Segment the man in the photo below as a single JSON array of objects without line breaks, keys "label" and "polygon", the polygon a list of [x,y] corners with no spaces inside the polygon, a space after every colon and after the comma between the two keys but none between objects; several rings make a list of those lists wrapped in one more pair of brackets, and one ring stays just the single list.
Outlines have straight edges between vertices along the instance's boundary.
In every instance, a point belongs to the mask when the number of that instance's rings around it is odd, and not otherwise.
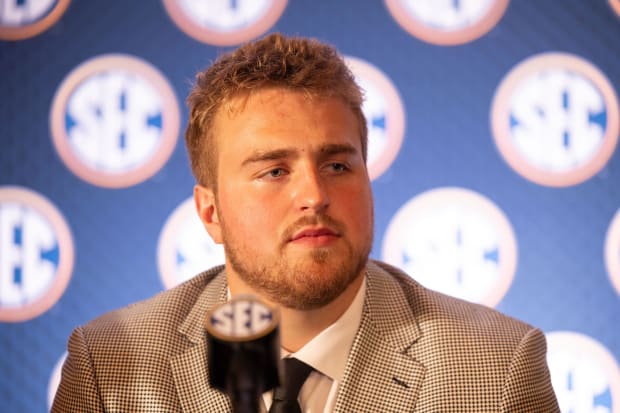
[{"label": "man", "polygon": [[[197,184],[193,190],[197,211],[211,238],[225,246],[226,266],[209,270],[180,286],[151,299],[103,316],[73,332],[53,411],[191,412],[230,412],[229,398],[208,385],[204,320],[208,311],[228,298],[246,292],[279,309],[282,353],[314,367],[298,395],[304,412],[559,412],[545,360],[545,338],[539,330],[489,309],[427,290],[395,268],[368,259],[372,243],[373,215],[371,188],[366,167],[367,141],[366,122],[361,110],[362,95],[349,70],[333,48],[314,40],[290,38],[275,34],[226,54],[199,76],[188,100],[191,112],[186,141]],[[268,409],[273,397],[264,394],[264,407]]]}]

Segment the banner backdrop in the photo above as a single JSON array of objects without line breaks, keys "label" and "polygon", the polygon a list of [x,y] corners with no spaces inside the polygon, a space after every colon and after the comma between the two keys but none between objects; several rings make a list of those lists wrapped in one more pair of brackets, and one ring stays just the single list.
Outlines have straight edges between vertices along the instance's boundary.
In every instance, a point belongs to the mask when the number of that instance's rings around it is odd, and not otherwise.
[{"label": "banner backdrop", "polygon": [[117,0],[0,0],[0,399],[3,412],[46,412],[51,405],[71,329],[103,313],[153,295],[223,261],[223,250],[208,238],[195,213],[191,199],[193,183],[182,138],[188,113],[184,102],[196,72],[236,45],[272,32],[315,37],[337,46],[367,95],[364,107],[370,135],[368,164],[375,198],[376,233],[371,256],[398,266],[430,288],[489,306],[539,327],[546,333],[552,380],[563,412],[620,412],[620,168],[618,91],[620,83],[620,0],[340,0],[174,0],[129,2]]}]

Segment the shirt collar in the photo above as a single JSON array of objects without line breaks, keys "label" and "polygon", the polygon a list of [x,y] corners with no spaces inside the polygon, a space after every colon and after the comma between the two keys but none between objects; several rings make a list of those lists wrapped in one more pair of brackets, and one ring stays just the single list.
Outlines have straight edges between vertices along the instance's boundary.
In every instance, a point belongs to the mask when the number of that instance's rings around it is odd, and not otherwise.
[{"label": "shirt collar", "polygon": [[340,318],[316,336],[295,353],[290,354],[282,349],[282,357],[291,356],[296,358],[311,366],[316,370],[324,375],[329,377],[333,380],[340,381],[344,371],[348,357],[349,352],[359,326],[362,314],[366,287],[366,277],[364,280],[350,305]]}]

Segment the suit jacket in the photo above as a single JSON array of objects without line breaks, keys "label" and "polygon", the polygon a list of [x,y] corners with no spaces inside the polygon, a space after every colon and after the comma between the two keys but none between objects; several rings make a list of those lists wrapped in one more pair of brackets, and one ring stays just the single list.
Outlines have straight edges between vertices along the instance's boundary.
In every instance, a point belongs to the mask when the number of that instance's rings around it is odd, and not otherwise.
[{"label": "suit jacket", "polygon": [[[383,263],[370,261],[367,267],[367,289],[361,322],[350,352],[337,398],[335,412],[559,412],[546,363],[546,342],[541,331],[483,306],[470,303],[426,289],[398,270]],[[64,365],[52,412],[230,412],[229,398],[208,385],[207,358],[204,319],[210,308],[226,300],[227,286],[223,269],[219,267],[203,273],[181,285],[147,300],[107,314],[73,331],[68,344],[69,355]]]}]

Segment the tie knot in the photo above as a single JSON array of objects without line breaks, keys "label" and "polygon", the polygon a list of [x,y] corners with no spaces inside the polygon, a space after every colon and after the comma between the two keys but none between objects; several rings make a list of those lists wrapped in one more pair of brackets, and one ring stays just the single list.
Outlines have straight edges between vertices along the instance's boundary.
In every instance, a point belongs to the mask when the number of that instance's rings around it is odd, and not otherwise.
[{"label": "tie knot", "polygon": [[284,376],[282,385],[275,390],[274,396],[274,400],[291,401],[296,401],[300,390],[303,384],[313,369],[311,366],[295,358],[286,358],[282,360],[284,371]]}]

